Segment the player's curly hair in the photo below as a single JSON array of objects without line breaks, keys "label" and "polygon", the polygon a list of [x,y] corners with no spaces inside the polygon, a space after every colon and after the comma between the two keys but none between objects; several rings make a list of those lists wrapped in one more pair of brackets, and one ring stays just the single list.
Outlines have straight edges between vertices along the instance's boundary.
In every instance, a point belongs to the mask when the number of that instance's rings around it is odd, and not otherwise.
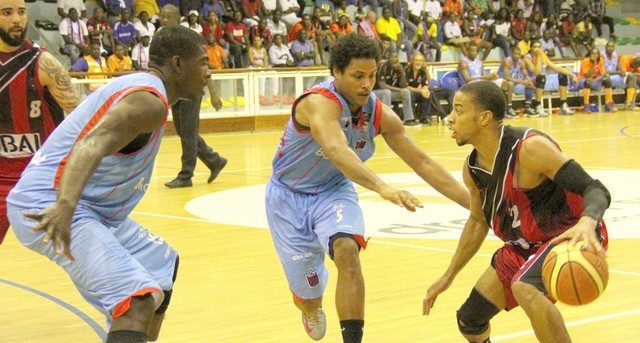
[{"label": "player's curly hair", "polygon": [[477,81],[475,82],[467,83],[459,89],[459,92],[463,93],[471,97],[471,100],[480,111],[489,111],[493,113],[494,120],[499,121],[504,119],[506,108],[506,97],[502,89],[492,82],[490,81]]},{"label": "player's curly hair", "polygon": [[377,42],[366,36],[354,33],[351,33],[338,40],[331,49],[330,54],[330,61],[329,68],[332,75],[334,68],[342,73],[353,59],[374,59],[377,63],[380,58],[380,51]]},{"label": "player's curly hair", "polygon": [[197,47],[206,45],[204,38],[193,30],[180,25],[169,25],[159,30],[154,36],[150,45],[149,56],[150,64],[152,63],[158,66],[163,66],[172,56],[179,56],[185,58],[191,57],[198,51]]}]

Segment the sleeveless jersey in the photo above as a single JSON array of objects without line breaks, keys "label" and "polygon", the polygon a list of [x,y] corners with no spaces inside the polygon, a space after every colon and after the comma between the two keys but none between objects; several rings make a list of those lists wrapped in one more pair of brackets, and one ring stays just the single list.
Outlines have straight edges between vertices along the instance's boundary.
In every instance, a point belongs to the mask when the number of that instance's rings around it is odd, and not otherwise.
[{"label": "sleeveless jersey", "polygon": [[[512,79],[525,79],[523,72],[522,74],[522,69],[524,66],[524,61],[520,58],[517,63],[514,61],[512,57],[508,57],[504,60],[509,63],[510,74]],[[498,74],[500,78],[504,78],[504,72],[502,68],[500,68],[498,72]]]},{"label": "sleeveless jersey", "polygon": [[487,222],[497,237],[508,243],[521,246],[526,249],[547,241],[559,235],[577,223],[583,210],[583,203],[582,196],[568,191],[551,180],[547,180],[532,189],[523,189],[514,184],[515,174],[518,164],[518,154],[522,143],[525,139],[538,135],[545,137],[557,145],[553,140],[543,133],[530,128],[517,128],[503,125],[499,148],[496,154],[492,173],[488,172],[477,165],[477,150],[473,150],[468,159],[468,169],[473,180],[480,191],[484,215]]},{"label": "sleeveless jersey", "polygon": [[[472,78],[474,78],[482,76],[484,71],[483,64],[482,60],[478,58],[472,61],[465,56],[464,55],[461,59],[467,63],[469,75]],[[464,84],[467,82],[462,78],[461,74],[460,77],[462,84]]]},{"label": "sleeveless jersey", "polygon": [[63,111],[48,90],[40,84],[38,72],[39,57],[44,50],[30,41],[25,41],[17,51],[10,53],[0,53],[0,179],[12,180],[17,181],[33,155],[56,127],[64,118]]},{"label": "sleeveless jersey", "polygon": [[273,160],[273,173],[271,179],[274,183],[285,186],[297,192],[315,194],[325,191],[345,182],[350,182],[326,156],[320,146],[314,139],[309,129],[303,131],[294,123],[296,106],[302,98],[310,94],[320,94],[339,104],[342,109],[340,121],[349,146],[364,162],[373,155],[375,148],[374,138],[380,131],[380,122],[382,114],[382,104],[372,93],[361,110],[359,118],[355,123],[352,119],[352,115],[347,102],[336,90],[333,81],[325,81],[309,89],[298,98],[292,107],[292,115],[287,124]]},{"label": "sleeveless jersey", "polygon": [[[24,172],[20,180],[7,198],[8,203],[21,208],[42,208],[55,202],[59,183],[73,145],[87,134],[107,114],[109,109],[120,101],[127,95],[135,91],[147,91],[156,95],[164,102],[168,112],[165,87],[159,78],[147,73],[136,73],[116,78],[88,96],[51,135],[49,139],[35,155]],[[106,223],[117,225],[127,217],[145,193],[148,185],[164,128],[164,123],[153,131],[146,145],[137,151],[127,154],[117,153],[103,158],[83,191],[78,207],[98,216]]]},{"label": "sleeveless jersey", "polygon": [[606,72],[614,72],[619,70],[619,58],[617,52],[613,51],[611,58],[609,58],[606,52],[602,54],[605,64],[605,68]]}]

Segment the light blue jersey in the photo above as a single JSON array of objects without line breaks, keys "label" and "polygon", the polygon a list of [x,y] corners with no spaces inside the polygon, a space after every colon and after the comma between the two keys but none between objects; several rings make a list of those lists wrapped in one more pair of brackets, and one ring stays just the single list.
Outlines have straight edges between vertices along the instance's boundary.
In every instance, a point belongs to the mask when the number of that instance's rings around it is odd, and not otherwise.
[{"label": "light blue jersey", "polygon": [[[471,78],[475,78],[480,77],[483,75],[484,71],[483,64],[482,60],[478,57],[474,60],[473,61],[469,59],[465,56],[464,57],[463,55],[462,60],[466,62],[468,69],[469,75]],[[462,85],[467,83],[462,76],[461,74],[460,77]]]},{"label": "light blue jersey", "polygon": [[614,51],[611,56],[611,57],[608,56],[606,52],[602,54],[605,64],[605,70],[607,73],[614,72],[620,70],[619,65],[619,58],[617,52]]},{"label": "light blue jersey", "polygon": [[[56,201],[57,189],[70,152],[75,143],[87,134],[107,112],[125,96],[135,91],[147,91],[156,95],[167,104],[165,87],[159,78],[147,73],[137,73],[118,77],[93,93],[72,112],[52,134],[48,140],[36,154],[23,173],[21,178],[6,200],[11,205],[27,209],[34,208],[43,208]],[[137,152],[126,154],[116,154],[103,158],[84,190],[78,205],[79,210],[88,210],[113,225],[123,221],[129,214],[143,196],[150,179],[155,158],[164,129],[163,125],[153,132],[147,144]]]},{"label": "light blue jersey", "polygon": [[333,81],[325,81],[308,90],[295,101],[292,110],[292,116],[288,122],[273,161],[273,173],[271,179],[276,184],[288,187],[294,191],[311,194],[316,194],[327,190],[343,182],[346,178],[330,160],[326,157],[318,143],[314,139],[309,129],[299,127],[295,122],[295,107],[302,98],[309,94],[320,94],[338,103],[342,109],[342,114],[340,122],[349,145],[364,162],[373,155],[375,149],[374,136],[379,133],[382,108],[381,102],[372,93],[364,106],[358,122],[352,124],[352,116],[347,102],[335,89]]},{"label": "light blue jersey", "polygon": [[[525,79],[524,75],[522,72],[522,68],[524,68],[524,61],[520,58],[516,63],[512,57],[508,57],[504,60],[509,63],[510,75],[512,79],[516,79],[523,80]],[[504,72],[502,68],[500,68],[498,72],[498,76],[501,78],[505,78]]]}]

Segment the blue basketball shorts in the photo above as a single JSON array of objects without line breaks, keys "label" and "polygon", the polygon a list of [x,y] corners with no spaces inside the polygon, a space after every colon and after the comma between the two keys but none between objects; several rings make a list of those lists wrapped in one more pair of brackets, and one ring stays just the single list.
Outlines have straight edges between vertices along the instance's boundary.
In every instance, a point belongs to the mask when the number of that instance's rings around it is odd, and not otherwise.
[{"label": "blue basketball shorts", "polygon": [[612,87],[618,89],[625,89],[626,87],[626,76],[614,75],[613,75],[609,78],[611,78]]},{"label": "blue basketball shorts", "polygon": [[366,243],[363,238],[364,232],[364,221],[362,212],[358,202],[358,196],[351,182],[345,183],[332,189],[316,194],[307,194],[295,192],[284,186],[278,185],[270,181],[266,187],[266,213],[273,241],[281,262],[291,290],[295,296],[301,299],[314,299],[322,296],[328,279],[328,272],[324,264],[324,256],[329,253],[329,242],[331,237],[338,233],[352,234],[361,247],[366,247]]},{"label": "blue basketball shorts", "polygon": [[108,227],[94,214],[82,209],[77,211],[72,221],[70,251],[76,261],[71,261],[62,255],[55,255],[52,243],[46,244],[42,243],[46,232],[32,230],[36,222],[24,216],[25,209],[8,205],[8,215],[13,231],[20,242],[28,248],[49,258],[65,270],[83,297],[96,308],[105,314],[109,326],[112,319],[121,316],[129,309],[131,297],[137,295],[152,294],[156,300],[156,305],[160,305],[163,290],[172,290],[177,253],[164,239],[155,235],[129,218],[116,227]]}]

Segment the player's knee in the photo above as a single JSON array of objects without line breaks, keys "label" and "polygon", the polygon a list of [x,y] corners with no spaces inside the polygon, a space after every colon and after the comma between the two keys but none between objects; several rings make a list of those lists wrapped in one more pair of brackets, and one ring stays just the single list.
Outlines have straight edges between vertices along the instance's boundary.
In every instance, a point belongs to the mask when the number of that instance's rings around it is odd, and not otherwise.
[{"label": "player's knee", "polygon": [[460,332],[464,335],[479,335],[487,331],[490,321],[500,310],[482,295],[474,288],[465,302],[456,313],[457,321]]},{"label": "player's knee", "polygon": [[610,79],[608,78],[606,78],[602,80],[602,84],[604,88],[610,88],[612,87],[612,83]]},{"label": "player's knee", "polygon": [[592,81],[590,79],[586,79],[588,80],[585,80],[584,88],[590,88],[592,84]]},{"label": "player's knee", "polygon": [[558,77],[559,82],[559,86],[566,87],[568,86],[568,78],[567,76],[563,74],[559,74]]},{"label": "player's knee", "polygon": [[357,257],[360,248],[354,237],[350,234],[339,233],[330,237],[330,256],[333,258],[344,256],[349,257]]},{"label": "player's knee", "polygon": [[539,75],[537,75],[534,80],[534,84],[535,88],[542,89],[544,89],[546,82],[546,76],[541,74]]}]

